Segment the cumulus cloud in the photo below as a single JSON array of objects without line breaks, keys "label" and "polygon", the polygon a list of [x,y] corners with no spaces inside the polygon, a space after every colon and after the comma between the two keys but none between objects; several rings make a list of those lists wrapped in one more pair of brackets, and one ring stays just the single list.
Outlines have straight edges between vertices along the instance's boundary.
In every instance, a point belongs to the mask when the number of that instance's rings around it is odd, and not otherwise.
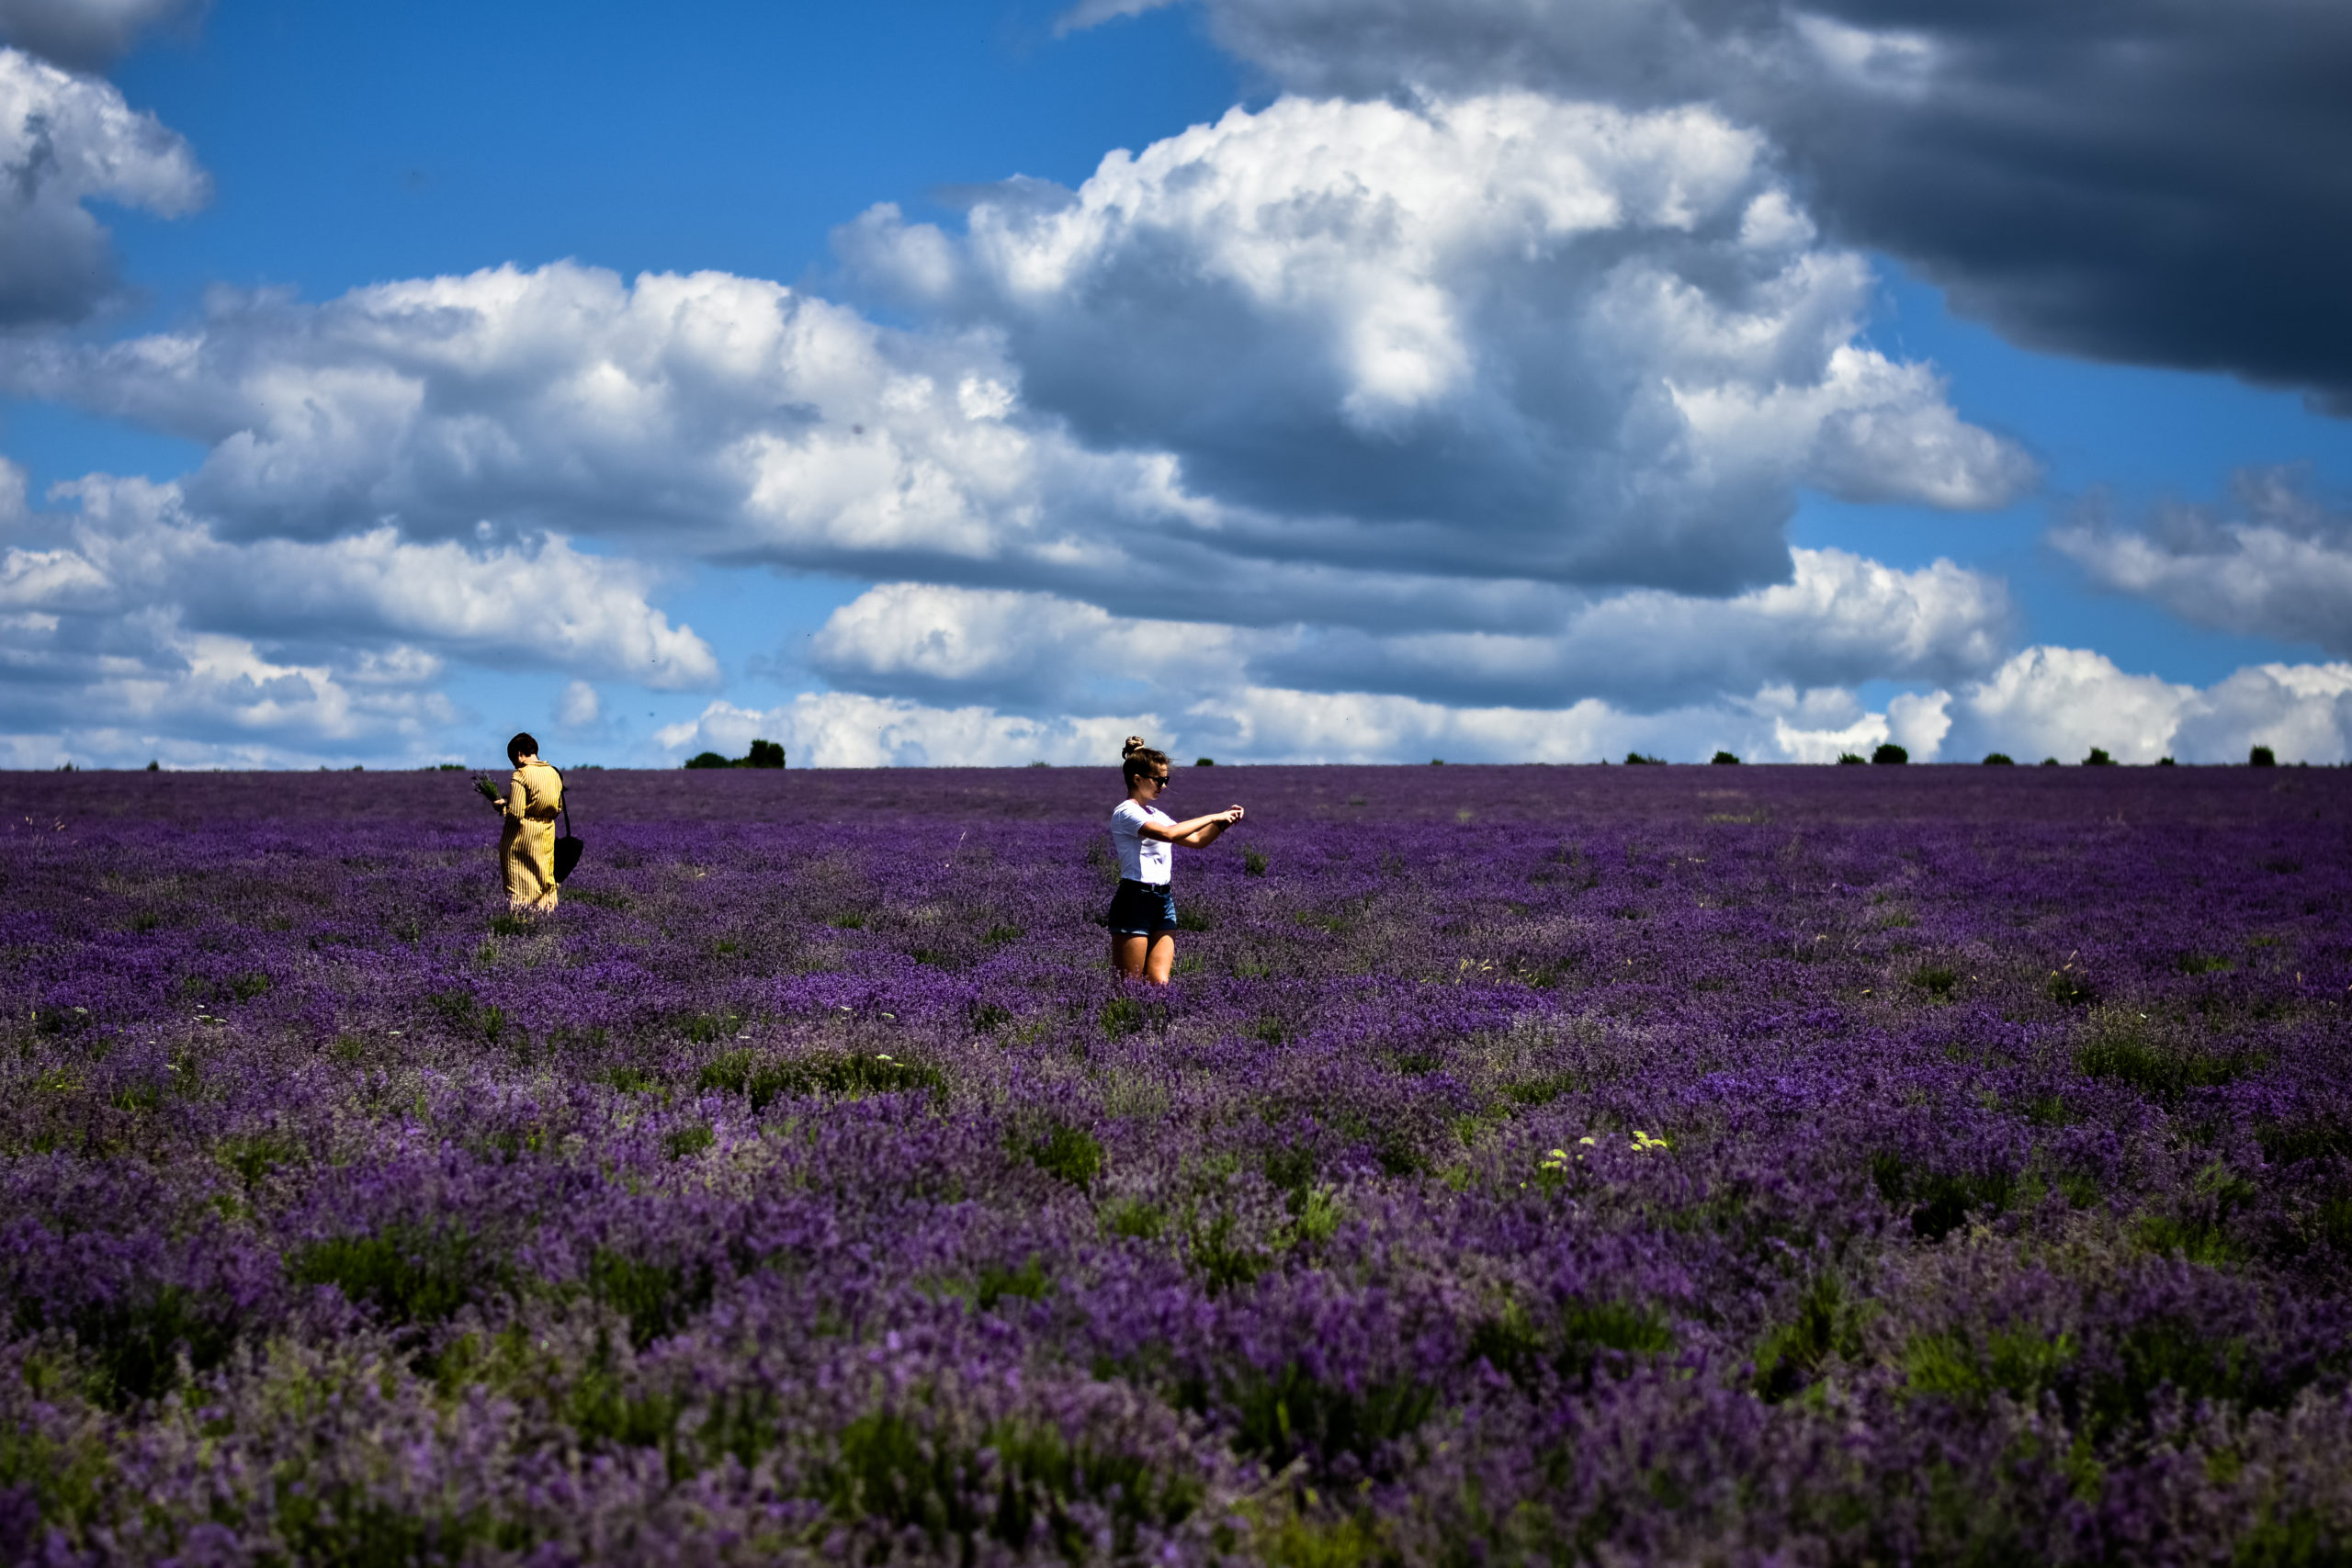
[{"label": "cumulus cloud", "polygon": [[[1801,176],[1818,214],[1838,237],[1902,255],[1951,291],[1954,302],[2022,343],[2107,358],[2214,370],[2311,389],[2343,409],[2352,401],[2352,317],[2335,265],[2352,230],[2352,120],[2341,112],[2342,82],[2352,73],[2352,10],[2306,0],[1989,7],[1971,0],[1202,0],[1215,37],[1292,91],[1375,99],[1417,90],[1461,95],[1515,88],[1634,107],[1706,102],[1769,136]],[[1152,7],[1148,0],[1090,0],[1066,18],[1080,26]]]},{"label": "cumulus cloud", "polygon": [[[79,502],[73,512],[18,512],[0,569],[0,732],[50,736],[85,758],[110,748],[217,747],[222,759],[304,761],[326,746],[413,749],[456,715],[435,689],[449,653],[505,668],[595,668],[650,687],[709,688],[718,672],[708,645],[645,602],[651,575],[636,564],[584,554],[559,536],[471,550],[453,542],[405,543],[384,528],[328,541],[222,541],[168,483],[96,477],[56,488],[57,498]],[[21,490],[21,471],[0,462],[0,503]]]},{"label": "cumulus cloud", "polygon": [[602,703],[597,690],[587,682],[575,680],[568,683],[558,703],[556,713],[559,723],[570,728],[583,728],[596,725],[602,716]]},{"label": "cumulus cloud", "polygon": [[583,554],[560,536],[471,549],[454,542],[406,543],[387,526],[325,541],[224,541],[187,509],[175,485],[97,477],[56,487],[55,496],[79,502],[59,548],[38,551],[12,548],[0,560],[10,606],[41,613],[117,615],[162,608],[195,627],[297,643],[328,641],[345,649],[413,642],[503,666],[601,669],[657,689],[706,687],[717,683],[718,665],[707,645],[645,602],[653,574],[635,562]]},{"label": "cumulus cloud", "polygon": [[74,74],[15,50],[0,50],[0,329],[80,321],[117,288],[110,240],[86,204],[100,198],[171,218],[193,210],[209,198],[209,183],[187,144],[151,115],[133,111],[111,85]]},{"label": "cumulus cloud", "polygon": [[844,692],[808,694],[765,712],[716,701],[695,720],[662,729],[655,739],[673,757],[707,749],[739,753],[754,736],[781,739],[802,766],[1012,765],[1032,761],[1110,767],[1123,735],[1138,730],[1178,755],[1208,754],[1228,762],[1390,762],[1436,757],[1454,761],[1596,762],[1635,750],[1696,763],[1724,749],[1752,762],[1826,763],[1892,739],[1918,761],[1973,761],[1997,749],[2030,763],[2044,754],[2076,763],[2098,746],[2122,762],[2242,762],[2253,744],[2270,745],[2283,761],[2352,761],[2352,664],[2251,666],[2204,690],[2123,671],[2091,650],[2037,646],[2016,654],[1981,682],[1895,695],[1882,711],[1866,708],[1849,688],[1775,685],[1645,713],[1590,697],[1552,706],[1438,703],[1396,693],[1314,691],[1238,682],[1162,687],[1146,699],[1162,705],[1103,717],[1028,716],[978,703],[947,704]]},{"label": "cumulus cloud", "polygon": [[2332,762],[2352,759],[2352,664],[2290,665],[2276,663],[2244,668],[2207,689],[2126,671],[2093,650],[2043,646],[2019,651],[1984,680],[1928,697],[1951,728],[1939,746],[1914,747],[1915,754],[1969,761],[1987,750],[2001,750],[2024,761],[2052,755],[2064,762],[2078,761],[2095,746],[2124,762],[2151,762],[2167,754],[2186,762],[2243,761],[2253,744],[2269,745],[2285,760]]},{"label": "cumulus cloud", "polygon": [[1193,525],[1228,552],[1292,559],[1304,553],[1399,570],[1476,573],[1499,557],[1518,577],[1724,592],[1788,576],[1781,531],[1801,484],[1851,497],[1965,508],[2004,505],[2033,480],[2030,458],[1953,415],[1928,368],[1890,360],[1856,342],[1871,281],[1859,256],[1818,246],[1756,137],[1704,107],[1628,112],[1511,93],[1408,103],[1283,100],[1106,160],[1076,192],[1025,179],[979,194],[959,237],[877,208],[836,238],[853,278],[937,317],[1001,333],[1028,405],[1062,421],[1092,448],[1171,452],[1187,490],[1227,509]]},{"label": "cumulus cloud", "polygon": [[2053,530],[2051,541],[2106,589],[2152,600],[2187,621],[2227,631],[2312,644],[2334,655],[2352,655],[2352,513],[2332,509],[2310,492],[2301,473],[2290,468],[2244,469],[2235,477],[2231,505],[2223,509],[2175,505],[2160,508],[2144,527],[2118,526],[2102,515],[2086,516]]},{"label": "cumulus cloud", "polygon": [[101,69],[129,51],[143,32],[201,10],[204,0],[0,0],[0,41],[83,73]]},{"label": "cumulus cloud", "polygon": [[1109,615],[1099,607],[1046,594],[900,583],[879,585],[833,614],[813,643],[815,667],[837,686],[877,694],[1095,711],[1132,706],[1139,691],[1166,705],[1199,683],[1395,694],[1443,703],[1545,706],[1591,695],[1636,710],[1666,708],[1772,684],[1815,689],[1883,678],[1951,681],[1991,671],[2011,646],[2015,611],[2002,581],[1944,561],[1905,573],[1838,550],[1794,552],[1795,581],[1714,602],[1645,589],[1600,598],[1555,592],[1549,627],[1520,632],[1448,631],[1390,633],[1297,623],[1255,627]]},{"label": "cumulus cloud", "polygon": [[708,749],[740,755],[755,737],[778,740],[795,765],[824,767],[937,766],[1012,766],[1035,761],[1079,763],[1118,759],[1125,719],[1028,718],[978,706],[949,708],[848,693],[805,694],[765,712],[716,701],[695,720],[658,730],[657,743],[682,756]]}]

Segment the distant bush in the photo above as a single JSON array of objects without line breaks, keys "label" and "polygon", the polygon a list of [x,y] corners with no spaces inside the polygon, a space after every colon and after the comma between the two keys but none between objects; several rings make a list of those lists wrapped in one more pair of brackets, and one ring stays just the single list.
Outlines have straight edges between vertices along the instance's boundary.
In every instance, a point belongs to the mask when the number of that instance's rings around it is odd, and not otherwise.
[{"label": "distant bush", "polygon": [[1742,761],[1739,757],[1726,750],[1718,750],[1710,760],[1713,764],[1738,764]]},{"label": "distant bush", "polygon": [[2114,760],[2103,748],[2092,747],[2081,765],[2089,766],[2109,766],[2116,765]]},{"label": "distant bush", "polygon": [[1215,765],[1215,759],[1208,757],[1200,757],[1195,760],[1194,767],[1211,767]]},{"label": "distant bush", "polygon": [[1839,765],[1866,765],[1868,760],[1859,754],[1850,752],[1844,752],[1838,757],[1837,761]]},{"label": "distant bush", "polygon": [[2248,760],[2249,766],[2265,767],[2276,766],[2275,753],[2271,748],[2260,745],[2256,745],[2251,748]]},{"label": "distant bush", "polygon": [[1907,750],[1890,741],[1879,745],[1872,753],[1871,761],[1873,764],[1905,764],[1908,761]]},{"label": "distant bush", "polygon": [[1430,766],[1442,766],[1445,764],[1442,758],[1431,758]]},{"label": "distant bush", "polygon": [[739,759],[729,759],[716,751],[704,751],[687,760],[683,765],[688,769],[741,768],[781,769],[786,766],[785,748],[781,744],[762,739],[755,739],[751,743],[747,755]]},{"label": "distant bush", "polygon": [[2057,759],[2053,757],[2045,757],[2040,765],[2045,767],[2054,767],[2060,765]]},{"label": "distant bush", "polygon": [[2014,760],[2005,752],[1994,751],[1987,754],[1983,761],[1984,765],[1996,765],[2006,766],[2014,765]]},{"label": "distant bush", "polygon": [[160,772],[160,761],[152,758],[145,770],[151,773]]},{"label": "distant bush", "polygon": [[2159,759],[2155,765],[2161,767],[2171,767],[2177,765],[2176,760],[2168,755]]},{"label": "distant bush", "polygon": [[1663,765],[1666,760],[1661,757],[1645,754],[1635,751],[1630,751],[1624,760],[1625,765]]}]

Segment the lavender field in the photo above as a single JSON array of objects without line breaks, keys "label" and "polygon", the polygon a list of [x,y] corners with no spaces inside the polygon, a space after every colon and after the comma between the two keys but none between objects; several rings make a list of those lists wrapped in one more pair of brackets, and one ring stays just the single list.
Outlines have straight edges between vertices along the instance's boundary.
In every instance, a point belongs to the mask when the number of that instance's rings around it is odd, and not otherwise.
[{"label": "lavender field", "polygon": [[1102,956],[1114,769],[570,775],[586,859],[551,917],[509,915],[492,863],[497,822],[459,774],[0,774],[0,1559],[47,1563],[930,1562],[2320,1563],[2352,1562],[2352,773],[2305,769],[1476,768],[1181,770],[1171,810],[1250,809],[1220,844],[1178,853],[1179,973],[1165,992],[1115,984]]}]

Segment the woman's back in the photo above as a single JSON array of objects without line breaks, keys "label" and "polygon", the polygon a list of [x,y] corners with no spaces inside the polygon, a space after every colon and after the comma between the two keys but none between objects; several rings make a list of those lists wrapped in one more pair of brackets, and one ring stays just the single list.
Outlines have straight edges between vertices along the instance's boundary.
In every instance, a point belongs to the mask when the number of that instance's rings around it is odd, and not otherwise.
[{"label": "woman's back", "polygon": [[562,788],[560,776],[553,767],[535,758],[517,767],[513,776],[509,810],[510,814],[540,821],[552,821],[560,809]]}]

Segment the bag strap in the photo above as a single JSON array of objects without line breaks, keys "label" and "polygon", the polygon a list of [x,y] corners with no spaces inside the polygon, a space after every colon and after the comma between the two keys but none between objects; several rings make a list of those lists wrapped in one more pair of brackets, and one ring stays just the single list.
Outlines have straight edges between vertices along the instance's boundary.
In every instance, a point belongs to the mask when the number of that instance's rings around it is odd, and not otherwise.
[{"label": "bag strap", "polygon": [[563,818],[564,827],[563,837],[570,838],[574,836],[569,821],[569,789],[560,771],[548,764],[550,771],[557,773],[562,803],[560,809]]}]

